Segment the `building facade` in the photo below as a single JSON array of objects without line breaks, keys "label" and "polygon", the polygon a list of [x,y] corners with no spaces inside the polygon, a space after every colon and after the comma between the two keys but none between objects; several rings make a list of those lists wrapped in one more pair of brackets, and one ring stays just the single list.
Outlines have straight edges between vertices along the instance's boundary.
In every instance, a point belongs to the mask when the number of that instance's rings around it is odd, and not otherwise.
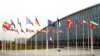
[{"label": "building facade", "polygon": [[[75,45],[80,46],[84,46],[82,45],[86,46],[86,47],[91,45],[91,28],[87,25],[84,25],[83,27],[83,20],[85,20],[87,22],[91,21],[95,22],[100,25],[100,4],[95,5],[93,6],[79,11],[65,17],[59,20],[60,24],[61,23],[60,27],[59,25],[57,29],[57,25],[58,21],[54,22],[55,24],[55,26],[49,26],[44,28],[44,29],[49,28],[47,29],[51,29],[52,32],[47,34],[48,33],[45,33],[39,32],[31,37],[27,42],[28,44],[32,44],[32,45],[36,44],[35,42],[37,41],[37,44],[40,45],[46,45],[46,39],[47,35],[53,36],[52,37],[54,41],[52,44],[51,40],[50,42],[48,38],[48,41],[49,45],[53,45],[51,44],[57,45],[57,44],[57,40],[59,42],[58,44],[61,45],[67,46],[69,41],[69,46],[77,46]],[[100,26],[97,26],[95,30],[92,30],[93,32],[93,40],[94,46],[100,46]],[[70,28],[68,28],[67,23],[66,23],[69,18],[72,22],[72,27]],[[80,24],[82,23],[82,25],[79,25],[78,26],[77,21],[80,21]],[[60,29],[62,32],[59,32]],[[57,30],[58,28],[58,32]]]}]

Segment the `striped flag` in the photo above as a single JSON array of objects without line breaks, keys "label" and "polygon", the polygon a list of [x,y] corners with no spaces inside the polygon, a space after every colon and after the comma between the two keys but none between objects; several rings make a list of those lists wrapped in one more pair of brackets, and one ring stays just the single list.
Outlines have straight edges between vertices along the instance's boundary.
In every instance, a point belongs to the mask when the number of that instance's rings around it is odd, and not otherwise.
[{"label": "striped flag", "polygon": [[27,17],[26,18],[26,24],[31,24],[33,27],[33,24],[31,20]]},{"label": "striped flag", "polygon": [[35,18],[35,24],[39,26],[40,26],[40,24],[37,18]]},{"label": "striped flag", "polygon": [[89,27],[95,30],[97,27],[98,25],[99,27],[99,24],[93,21],[89,21],[88,24]]}]

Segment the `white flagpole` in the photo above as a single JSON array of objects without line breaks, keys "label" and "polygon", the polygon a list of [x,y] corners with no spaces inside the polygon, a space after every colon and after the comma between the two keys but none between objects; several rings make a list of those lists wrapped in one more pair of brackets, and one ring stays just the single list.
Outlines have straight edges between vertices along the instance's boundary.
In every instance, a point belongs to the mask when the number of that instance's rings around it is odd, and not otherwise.
[{"label": "white flagpole", "polygon": [[47,29],[46,32],[47,30],[46,37],[46,56],[48,56],[48,25],[46,29]]},{"label": "white flagpole", "polygon": [[77,23],[76,25],[76,55],[77,53]]},{"label": "white flagpole", "polygon": [[[59,48],[59,31],[58,33],[59,27],[58,25],[59,23],[57,18],[57,51],[59,51],[60,51]],[[57,56],[59,56],[58,53],[59,52],[57,52]]]},{"label": "white flagpole", "polygon": [[93,31],[94,30],[90,29],[91,33],[90,31],[91,41],[91,53],[93,53],[93,40],[94,42],[93,37]]},{"label": "white flagpole", "polygon": [[84,21],[83,23],[83,55],[84,53]]},{"label": "white flagpole", "polygon": [[53,31],[53,49],[54,47],[54,35],[55,33],[53,29]]},{"label": "white flagpole", "polygon": [[69,28],[67,28],[67,43],[68,55],[69,56]]},{"label": "white flagpole", "polygon": [[26,56],[26,38],[25,40],[25,56]]},{"label": "white flagpole", "polygon": [[[88,28],[88,51],[89,51],[89,26]],[[88,53],[89,53],[89,52],[88,52]]]},{"label": "white flagpole", "polygon": [[36,56],[37,48],[37,33],[36,31],[35,38],[35,56]]},{"label": "white flagpole", "polygon": [[4,38],[2,42],[2,52],[4,52],[4,39],[5,41],[4,31],[2,31],[3,33],[3,38]]},{"label": "white flagpole", "polygon": [[41,31],[41,39],[42,37],[41,42],[41,49],[43,49],[43,33]]}]

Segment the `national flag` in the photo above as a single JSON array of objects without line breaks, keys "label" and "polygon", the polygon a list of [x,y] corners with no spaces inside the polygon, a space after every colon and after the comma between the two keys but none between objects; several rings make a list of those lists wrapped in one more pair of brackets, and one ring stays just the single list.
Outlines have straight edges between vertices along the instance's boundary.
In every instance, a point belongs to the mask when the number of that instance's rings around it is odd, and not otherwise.
[{"label": "national flag", "polygon": [[2,26],[4,28],[2,29],[9,30],[11,29],[11,24],[10,24],[6,22],[4,22]]},{"label": "national flag", "polygon": [[52,33],[54,32],[50,29],[46,30],[47,29],[42,29],[41,32],[44,33]]},{"label": "national flag", "polygon": [[59,29],[58,31],[59,33],[63,33],[63,31]]},{"label": "national flag", "polygon": [[59,19],[57,17],[58,26],[61,27],[61,24]]},{"label": "national flag", "polygon": [[76,19],[75,20],[76,24],[80,26],[82,26],[82,22],[80,20]]},{"label": "national flag", "polygon": [[52,21],[48,19],[48,26],[55,26],[55,25]]},{"label": "national flag", "polygon": [[49,41],[54,42],[54,40],[52,36],[48,35]]},{"label": "national flag", "polygon": [[23,29],[21,27],[21,32],[25,33]]},{"label": "national flag", "polygon": [[17,18],[17,23],[20,27],[21,29],[21,21],[20,23],[19,18]]},{"label": "national flag", "polygon": [[68,18],[66,23],[68,28],[72,28],[73,24],[71,20],[69,19]]},{"label": "national flag", "polygon": [[99,27],[99,24],[93,21],[89,21],[88,24],[89,27],[95,30],[97,27],[98,25]]},{"label": "national flag", "polygon": [[18,33],[19,35],[19,33],[18,29],[10,29],[13,31]]},{"label": "national flag", "polygon": [[83,19],[83,25],[86,26],[87,26],[87,21]]},{"label": "national flag", "polygon": [[33,27],[33,24],[31,20],[27,17],[26,18],[26,24],[31,24]]},{"label": "national flag", "polygon": [[32,33],[33,32],[34,34],[34,30],[33,30],[26,28],[26,32],[28,32]]},{"label": "national flag", "polygon": [[35,24],[39,26],[40,26],[40,24],[37,18],[35,18]]},{"label": "national flag", "polygon": [[41,30],[42,33],[46,33],[46,30],[42,29],[44,30]]},{"label": "national flag", "polygon": [[11,25],[15,26],[14,27],[15,29],[16,27],[12,19],[11,20]]}]

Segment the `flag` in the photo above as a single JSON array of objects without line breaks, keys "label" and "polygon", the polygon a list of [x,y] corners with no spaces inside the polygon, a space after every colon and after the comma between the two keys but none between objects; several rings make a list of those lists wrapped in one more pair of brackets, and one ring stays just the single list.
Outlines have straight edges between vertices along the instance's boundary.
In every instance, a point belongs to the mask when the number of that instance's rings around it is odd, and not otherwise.
[{"label": "flag", "polygon": [[35,24],[39,26],[40,26],[40,24],[37,18],[35,18]]},{"label": "flag", "polygon": [[83,25],[86,26],[87,25],[87,21],[83,19]]},{"label": "flag", "polygon": [[61,27],[61,24],[59,19],[57,17],[58,26]]},{"label": "flag", "polygon": [[33,32],[34,34],[34,30],[33,30],[26,28],[26,32],[28,32],[32,33]]},{"label": "flag", "polygon": [[49,41],[54,42],[54,40],[52,36],[48,35]]},{"label": "flag", "polygon": [[59,29],[58,31],[59,33],[63,33],[63,31]]},{"label": "flag", "polygon": [[26,18],[26,24],[31,24],[33,27],[33,24],[31,20],[27,17]]},{"label": "flag", "polygon": [[23,29],[21,27],[21,32],[25,33]]},{"label": "flag", "polygon": [[52,33],[54,32],[50,29],[48,29],[48,32],[46,29],[42,29],[41,32],[44,33]]},{"label": "flag", "polygon": [[13,31],[18,33],[19,35],[19,33],[18,29],[10,29]]},{"label": "flag", "polygon": [[99,24],[93,21],[89,21],[88,24],[89,27],[95,30],[97,27],[98,25],[99,27]]},{"label": "flag", "polygon": [[2,26],[4,30],[10,30],[11,28],[11,24],[10,24],[6,22],[4,22]]},{"label": "flag", "polygon": [[71,20],[69,18],[66,23],[68,28],[72,28],[73,25]]},{"label": "flag", "polygon": [[82,26],[82,22],[77,19],[75,19],[76,24],[80,26]]},{"label": "flag", "polygon": [[16,27],[12,19],[11,20],[11,25],[15,26],[14,27],[15,29]]},{"label": "flag", "polygon": [[48,19],[48,26],[55,26],[55,25],[52,21]]},{"label": "flag", "polygon": [[17,18],[17,23],[20,27],[21,29],[21,21],[20,23],[19,18]]},{"label": "flag", "polygon": [[46,33],[46,30],[42,29],[44,30],[41,30],[42,33]]}]

